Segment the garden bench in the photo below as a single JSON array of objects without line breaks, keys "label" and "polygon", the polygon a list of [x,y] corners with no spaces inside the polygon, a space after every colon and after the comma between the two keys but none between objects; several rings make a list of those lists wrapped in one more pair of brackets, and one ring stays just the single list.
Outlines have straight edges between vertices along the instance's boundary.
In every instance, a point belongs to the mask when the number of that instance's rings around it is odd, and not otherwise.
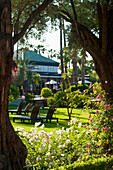
[{"label": "garden bench", "polygon": [[20,119],[22,123],[23,122],[26,121],[24,120],[32,121],[30,122],[34,124],[37,119],[37,116],[39,112],[40,106],[34,106],[31,112],[31,116],[30,117],[26,116],[13,117],[13,121],[14,123],[16,119]]},{"label": "garden bench", "polygon": [[21,111],[23,107],[24,103],[23,102],[19,103],[19,104],[17,108],[18,109],[8,110],[8,112],[11,112],[11,114],[15,113],[19,114]]},{"label": "garden bench", "polygon": [[56,108],[52,106],[50,107],[49,108],[47,114],[48,115],[44,117],[42,116],[43,117],[39,116],[38,115],[37,120],[41,120],[42,124],[44,119],[46,120],[46,121],[47,123],[49,119],[51,124],[51,120],[56,120],[58,124],[58,118],[54,117],[53,116],[53,115],[56,110]]}]

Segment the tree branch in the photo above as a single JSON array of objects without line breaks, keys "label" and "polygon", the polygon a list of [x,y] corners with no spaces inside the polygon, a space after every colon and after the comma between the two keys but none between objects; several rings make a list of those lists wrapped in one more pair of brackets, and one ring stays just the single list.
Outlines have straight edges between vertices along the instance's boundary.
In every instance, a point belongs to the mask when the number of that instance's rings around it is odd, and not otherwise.
[{"label": "tree branch", "polygon": [[69,13],[63,10],[61,10],[61,14],[64,19],[69,22],[74,22],[73,18],[71,16]]},{"label": "tree branch", "polygon": [[[72,23],[72,28],[71,32],[72,30],[73,37],[75,37],[75,39],[79,41],[79,42],[85,50],[91,54],[93,57],[94,55],[100,64],[101,60],[102,59],[98,58],[98,55],[99,54],[100,54],[100,45],[99,40],[88,28],[83,25],[79,23]],[[95,53],[99,53],[98,54],[97,54]]]},{"label": "tree branch", "polygon": [[18,10],[18,14],[14,27],[14,36],[18,34],[18,30],[19,22],[20,15],[21,15],[23,10],[25,9],[28,4],[29,4],[30,0],[29,0],[21,10]]},{"label": "tree branch", "polygon": [[101,52],[103,57],[106,57],[107,53],[107,34],[108,36],[107,31],[107,5],[105,2],[103,5],[102,18],[102,24],[103,22],[102,27],[102,51]]},{"label": "tree branch", "polygon": [[74,18],[77,23],[77,16],[74,5],[73,0],[70,0],[71,2],[72,7],[74,15]]},{"label": "tree branch", "polygon": [[100,4],[100,0],[98,0],[97,5],[97,12],[98,16],[99,28],[99,38],[101,41],[102,37],[102,9]]},{"label": "tree branch", "polygon": [[20,33],[14,36],[13,39],[13,45],[25,34],[25,30],[26,31],[33,20],[39,13],[40,15],[40,12],[44,10],[53,0],[44,0],[44,2],[40,5],[39,6],[37,9],[32,12],[30,16],[27,20]]}]

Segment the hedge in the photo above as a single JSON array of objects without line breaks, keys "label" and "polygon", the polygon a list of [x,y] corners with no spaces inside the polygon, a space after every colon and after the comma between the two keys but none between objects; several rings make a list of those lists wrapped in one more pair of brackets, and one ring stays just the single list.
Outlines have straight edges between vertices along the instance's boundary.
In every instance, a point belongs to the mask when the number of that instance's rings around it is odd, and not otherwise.
[{"label": "hedge", "polygon": [[[83,161],[79,162],[75,162],[72,164],[71,164],[57,168],[54,167],[52,170],[107,170],[109,168],[113,168],[113,155],[112,157],[98,158],[94,158],[84,162]],[[26,167],[22,168],[25,170],[39,170],[38,166],[34,165],[36,166]],[[45,166],[43,169],[44,170],[46,170]]]},{"label": "hedge", "polygon": [[65,166],[59,167],[59,170],[67,170],[65,169],[70,170],[106,170],[108,168],[112,168],[113,166],[113,156],[111,157],[99,158],[91,159],[85,162],[81,161],[83,162],[75,162],[72,164],[67,165]]}]

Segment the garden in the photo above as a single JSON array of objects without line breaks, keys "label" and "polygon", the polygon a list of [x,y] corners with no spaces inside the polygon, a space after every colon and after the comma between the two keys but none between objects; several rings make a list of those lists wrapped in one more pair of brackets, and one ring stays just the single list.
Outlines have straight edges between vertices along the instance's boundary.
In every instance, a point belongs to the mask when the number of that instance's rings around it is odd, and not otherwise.
[{"label": "garden", "polygon": [[[92,169],[103,170],[113,167],[113,113],[113,108],[110,102],[106,99],[106,95],[99,83],[94,83],[96,84],[90,86],[90,88],[84,90],[74,89],[74,87],[70,87],[64,91],[60,91],[55,94],[49,93],[50,95],[48,99],[48,106],[52,105],[56,105],[56,110],[53,116],[59,118],[59,123],[53,120],[52,123],[45,123],[37,122],[33,125],[29,123],[23,123],[19,122],[13,123],[12,120],[13,115],[10,114],[10,119],[16,132],[22,140],[26,146],[28,151],[26,162],[24,169],[68,169],[87,170]],[[40,108],[40,115],[43,116],[47,113],[47,108]],[[46,91],[47,94],[47,88]]]}]

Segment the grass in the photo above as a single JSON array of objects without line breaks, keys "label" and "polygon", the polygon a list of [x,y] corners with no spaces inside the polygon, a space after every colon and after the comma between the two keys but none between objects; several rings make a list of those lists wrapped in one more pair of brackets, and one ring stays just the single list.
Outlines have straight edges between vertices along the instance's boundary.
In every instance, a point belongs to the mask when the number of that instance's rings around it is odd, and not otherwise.
[{"label": "grass", "polygon": [[[56,129],[57,130],[62,128],[62,127],[66,128],[70,127],[68,125],[69,118],[67,113],[67,109],[65,108],[57,108],[57,109],[54,114],[54,118],[55,117],[59,118],[59,123],[57,124],[56,120],[52,120],[52,123],[47,123],[44,121],[45,128],[44,129],[48,131],[46,132],[49,132],[54,129]],[[71,118],[75,118],[78,119],[79,122],[82,122],[83,125],[87,123],[88,123],[88,117],[89,113],[85,111],[84,113],[83,109],[73,109],[73,112]],[[24,122],[24,123],[19,120],[16,120],[16,122],[13,122],[13,116],[19,116],[15,114],[12,114],[14,115],[9,114],[10,119],[12,124],[15,130],[15,127],[21,127],[25,129],[25,131],[29,132],[31,128],[34,128],[34,125],[33,125],[27,121]],[[42,109],[40,109],[39,115],[42,116],[46,116],[47,110],[49,108],[44,108],[44,110]],[[14,107],[11,108],[14,109]],[[16,107],[15,108],[16,110]]]}]

